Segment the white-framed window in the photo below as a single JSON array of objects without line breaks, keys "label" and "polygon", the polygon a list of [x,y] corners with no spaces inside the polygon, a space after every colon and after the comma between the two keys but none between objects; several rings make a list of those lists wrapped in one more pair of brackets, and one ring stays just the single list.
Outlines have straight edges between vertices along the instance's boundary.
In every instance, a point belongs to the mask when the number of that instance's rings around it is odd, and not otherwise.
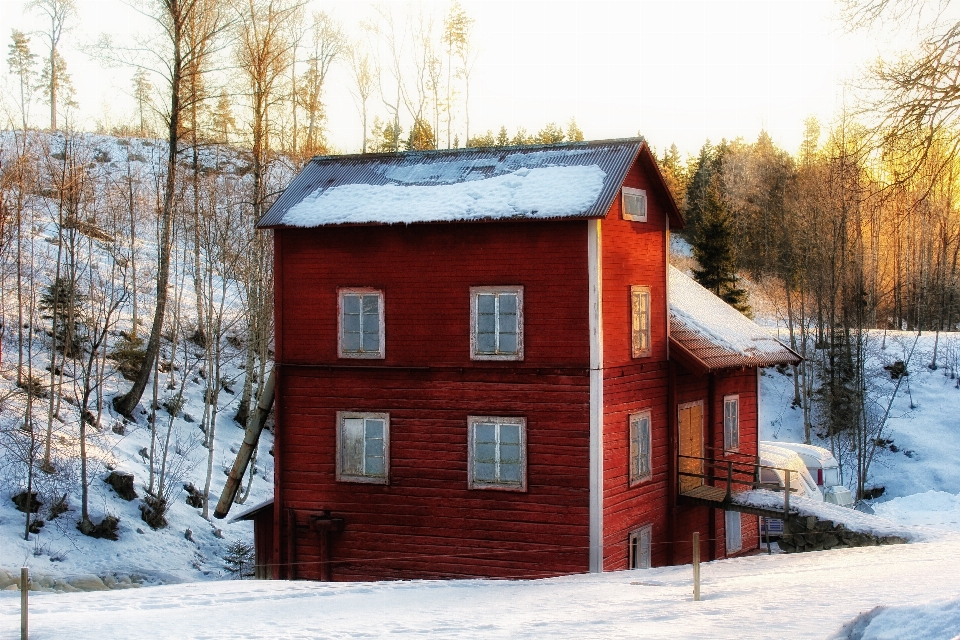
[{"label": "white-framed window", "polygon": [[630,465],[629,484],[632,486],[652,477],[651,430],[651,412],[647,410],[639,413],[631,414],[629,418],[630,454]]},{"label": "white-framed window", "polygon": [[652,546],[652,524],[648,524],[630,533],[628,543],[628,569],[646,569],[652,566],[651,556]]},{"label": "white-framed window", "polygon": [[733,511],[724,511],[725,521],[725,537],[726,551],[728,554],[742,550],[742,540],[741,513]]},{"label": "white-framed window", "polygon": [[626,187],[622,187],[622,219],[639,222],[647,222],[647,199],[645,190]]},{"label": "white-framed window", "polygon": [[724,451],[735,452],[739,450],[739,395],[728,395],[723,398],[724,408],[723,412],[724,420]]},{"label": "white-framed window", "polygon": [[389,476],[389,413],[337,412],[337,472],[336,477],[337,481],[383,484],[387,484]]},{"label": "white-framed window", "polygon": [[365,288],[341,288],[338,296],[339,318],[338,345],[340,358],[362,358],[381,359],[385,357],[384,308],[383,292],[375,289]]},{"label": "white-framed window", "polygon": [[503,287],[470,287],[471,305],[471,360],[523,360],[523,286],[505,286]]},{"label": "white-framed window", "polygon": [[493,489],[525,491],[527,486],[526,471],[526,419],[521,417],[468,416],[468,489]]},{"label": "white-framed window", "polygon": [[650,346],[651,320],[650,316],[651,302],[650,288],[646,286],[635,285],[630,287],[631,309],[631,345],[632,357],[637,358],[650,355],[651,350]]}]

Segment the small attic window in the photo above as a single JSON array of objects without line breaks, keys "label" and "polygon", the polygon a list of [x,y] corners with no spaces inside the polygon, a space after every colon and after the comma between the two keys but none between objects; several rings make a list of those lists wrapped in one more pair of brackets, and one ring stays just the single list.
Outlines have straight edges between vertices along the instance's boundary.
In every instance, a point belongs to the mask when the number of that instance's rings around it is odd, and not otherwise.
[{"label": "small attic window", "polygon": [[647,199],[645,190],[626,187],[622,187],[622,217],[626,220],[640,222],[647,222]]}]

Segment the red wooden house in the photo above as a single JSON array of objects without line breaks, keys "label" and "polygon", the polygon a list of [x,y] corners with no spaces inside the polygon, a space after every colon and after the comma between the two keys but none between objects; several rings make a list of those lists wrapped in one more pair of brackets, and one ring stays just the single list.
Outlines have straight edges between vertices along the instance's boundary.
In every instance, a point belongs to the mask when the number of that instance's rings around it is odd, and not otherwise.
[{"label": "red wooden house", "polygon": [[669,270],[669,232],[684,225],[646,144],[640,138],[502,149],[476,149],[316,158],[301,172],[259,224],[275,232],[276,383],[275,500],[255,513],[260,563],[272,577],[347,580],[484,576],[533,577],[687,562],[691,555],[691,533],[699,530],[706,559],[736,554],[758,547],[757,520],[681,498],[683,488],[712,482],[696,477],[708,459],[757,454],[757,366],[797,361],[795,354],[679,272]]}]

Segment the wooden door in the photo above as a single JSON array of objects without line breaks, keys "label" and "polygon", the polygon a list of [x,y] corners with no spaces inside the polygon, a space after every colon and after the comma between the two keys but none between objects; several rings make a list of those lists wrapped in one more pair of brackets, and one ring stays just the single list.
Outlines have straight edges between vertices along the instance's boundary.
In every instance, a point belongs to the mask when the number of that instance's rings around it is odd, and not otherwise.
[{"label": "wooden door", "polygon": [[[703,425],[703,401],[683,404],[678,406],[679,453],[680,457],[678,468],[682,473],[697,473],[702,474],[704,470],[703,461],[683,456],[690,456],[696,458],[702,458],[704,454]],[[680,475],[679,480],[679,487],[681,493],[693,488],[705,484],[702,478]]]}]

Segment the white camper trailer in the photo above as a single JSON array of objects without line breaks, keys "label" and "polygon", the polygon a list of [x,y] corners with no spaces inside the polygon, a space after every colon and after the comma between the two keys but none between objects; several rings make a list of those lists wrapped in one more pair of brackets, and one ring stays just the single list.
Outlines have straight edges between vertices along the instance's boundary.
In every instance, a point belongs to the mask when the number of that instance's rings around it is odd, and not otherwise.
[{"label": "white camper trailer", "polygon": [[847,507],[853,507],[854,501],[851,491],[841,484],[841,475],[838,461],[829,450],[821,447],[797,443],[764,441],[760,443],[761,447],[773,447],[794,452],[802,460],[810,475],[815,481],[823,496],[823,501]]}]

